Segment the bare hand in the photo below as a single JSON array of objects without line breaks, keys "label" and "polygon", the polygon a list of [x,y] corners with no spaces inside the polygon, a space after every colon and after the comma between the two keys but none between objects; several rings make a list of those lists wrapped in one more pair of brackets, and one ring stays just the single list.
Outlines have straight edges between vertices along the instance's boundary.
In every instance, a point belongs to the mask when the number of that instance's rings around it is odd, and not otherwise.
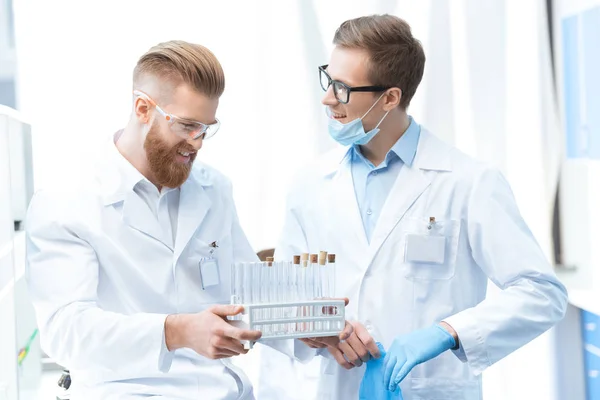
[{"label": "bare hand", "polygon": [[360,367],[363,363],[368,361],[372,357],[377,359],[380,358],[381,354],[374,340],[367,330],[360,322],[354,321],[349,323],[353,326],[353,331],[349,338],[344,342],[340,342],[335,346],[328,346],[328,350],[335,358],[339,365],[346,369],[351,369],[355,367]]},{"label": "bare hand", "polygon": [[227,305],[216,305],[204,311],[196,314],[188,314],[168,315],[165,324],[165,332],[167,347],[170,351],[183,347],[190,348],[199,354],[210,359],[220,359],[248,353],[241,342],[243,340],[257,341],[261,336],[262,332],[242,329],[235,327],[228,323],[226,317],[236,315],[243,311],[243,306]]},{"label": "bare hand", "polygon": [[301,338],[300,340],[310,347],[313,348],[325,348],[329,346],[335,346],[341,342],[348,339],[351,335],[353,331],[353,326],[346,320],[345,326],[341,333],[336,336],[319,337],[309,338]]}]

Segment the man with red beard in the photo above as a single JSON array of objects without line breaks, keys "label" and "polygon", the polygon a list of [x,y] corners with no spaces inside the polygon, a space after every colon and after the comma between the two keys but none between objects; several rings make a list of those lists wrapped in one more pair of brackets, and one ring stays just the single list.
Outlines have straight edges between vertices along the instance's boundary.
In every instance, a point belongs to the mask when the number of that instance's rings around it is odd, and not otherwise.
[{"label": "man with red beard", "polygon": [[[253,399],[252,388],[246,376],[230,362],[230,357],[246,353],[240,341],[260,339],[260,332],[234,328],[225,319],[241,312],[242,307],[226,305],[230,299],[230,267],[233,262],[258,260],[239,225],[229,181],[215,169],[195,160],[203,142],[215,134],[220,124],[216,116],[219,98],[224,90],[223,70],[214,55],[203,46],[177,41],[158,44],[139,59],[133,75],[133,110],[129,123],[109,141],[104,159],[95,177],[81,186],[38,192],[31,203],[27,223],[27,254],[29,285],[41,335],[42,348],[57,362],[70,370],[72,377],[72,399],[127,399],[145,397],[188,399]],[[287,354],[301,359],[309,348],[298,342],[287,342]]]}]

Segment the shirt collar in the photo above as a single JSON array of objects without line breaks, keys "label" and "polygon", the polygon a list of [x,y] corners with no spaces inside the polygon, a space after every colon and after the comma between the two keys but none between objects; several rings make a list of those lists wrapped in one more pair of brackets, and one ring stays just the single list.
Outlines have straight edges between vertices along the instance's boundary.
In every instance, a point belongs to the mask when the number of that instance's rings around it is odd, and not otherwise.
[{"label": "shirt collar", "polygon": [[[384,163],[385,166],[392,160],[397,157],[405,164],[411,167],[414,161],[418,145],[421,129],[420,125],[415,122],[413,118],[409,115],[409,126],[402,136],[397,141],[387,153]],[[359,159],[371,166],[372,165],[362,154],[358,145],[353,145],[348,150],[344,158],[350,155]]]}]

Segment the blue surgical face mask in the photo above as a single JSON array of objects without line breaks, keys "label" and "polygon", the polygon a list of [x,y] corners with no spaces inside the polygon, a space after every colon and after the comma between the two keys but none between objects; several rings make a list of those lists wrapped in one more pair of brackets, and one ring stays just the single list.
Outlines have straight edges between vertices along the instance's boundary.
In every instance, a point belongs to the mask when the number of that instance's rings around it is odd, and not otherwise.
[{"label": "blue surgical face mask", "polygon": [[329,118],[328,125],[328,130],[331,137],[343,146],[349,146],[354,144],[361,145],[367,144],[379,131],[379,126],[383,121],[389,112],[386,113],[375,127],[368,132],[365,132],[362,121],[366,116],[370,112],[383,96],[384,92],[375,102],[363,116],[345,124],[342,123],[334,119],[331,114],[329,107],[325,107]]}]

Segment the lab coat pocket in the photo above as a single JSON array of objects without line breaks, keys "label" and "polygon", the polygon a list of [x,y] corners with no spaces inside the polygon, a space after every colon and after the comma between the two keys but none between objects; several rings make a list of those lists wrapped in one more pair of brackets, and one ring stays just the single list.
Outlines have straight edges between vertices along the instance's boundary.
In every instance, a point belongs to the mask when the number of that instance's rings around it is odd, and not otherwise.
[{"label": "lab coat pocket", "polygon": [[461,380],[421,378],[422,379],[406,379],[401,387],[407,394],[410,393],[410,397],[406,396],[412,400],[448,400],[453,399],[470,400],[481,399],[481,390],[480,383],[475,380]]},{"label": "lab coat pocket", "polygon": [[408,218],[404,224],[403,238],[404,261],[406,268],[406,278],[412,280],[448,280],[454,276],[456,263],[460,230],[460,220],[439,220],[427,218]]}]

